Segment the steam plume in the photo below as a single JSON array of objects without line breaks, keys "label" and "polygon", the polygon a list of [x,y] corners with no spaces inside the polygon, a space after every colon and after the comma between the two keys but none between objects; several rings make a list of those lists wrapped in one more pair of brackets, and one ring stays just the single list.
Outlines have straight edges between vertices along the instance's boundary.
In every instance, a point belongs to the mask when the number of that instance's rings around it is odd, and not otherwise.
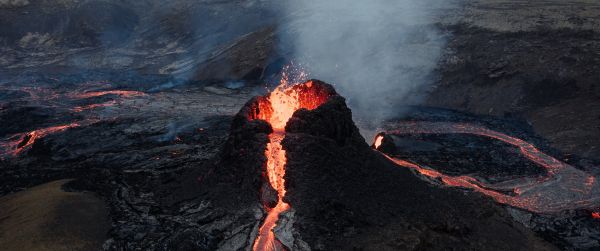
[{"label": "steam plume", "polygon": [[434,25],[436,12],[432,6],[439,9],[450,5],[450,1],[434,0],[425,1],[417,0],[375,0],[371,1],[319,0],[305,0],[301,1],[290,1],[283,5],[284,24],[281,28],[282,44],[292,46],[287,48],[289,56],[302,65],[310,72],[310,76],[335,84],[337,89],[347,98],[358,120],[379,120],[394,115],[398,110],[398,104],[405,104],[407,99],[415,99],[414,92],[432,82],[432,74],[445,44],[444,35]]}]

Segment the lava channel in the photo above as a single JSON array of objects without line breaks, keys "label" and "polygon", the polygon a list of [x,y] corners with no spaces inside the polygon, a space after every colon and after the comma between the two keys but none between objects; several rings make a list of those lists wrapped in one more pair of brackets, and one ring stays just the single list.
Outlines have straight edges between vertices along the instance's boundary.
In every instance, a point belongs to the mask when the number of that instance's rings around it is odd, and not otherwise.
[{"label": "lava channel", "polygon": [[[73,98],[82,99],[90,98],[99,97],[107,95],[117,95],[121,98],[130,98],[142,96],[147,95],[143,92],[138,91],[120,90],[109,90],[105,91],[93,91],[80,93],[76,93],[71,95]],[[78,106],[71,109],[76,112],[81,112],[86,110],[90,110],[98,108],[115,106],[118,103],[117,100],[112,100],[107,102],[103,103],[92,104],[83,106]]]},{"label": "lava channel", "polygon": [[0,143],[0,147],[4,148],[4,152],[0,153],[0,156],[9,155],[16,156],[25,150],[30,148],[34,144],[37,139],[42,138],[48,135],[63,131],[72,128],[81,126],[81,124],[74,122],[74,123],[38,129],[30,132],[16,134],[10,137],[9,140]]},{"label": "lava channel", "polygon": [[[469,176],[453,176],[445,175],[438,171],[403,160],[397,159],[384,154],[389,159],[400,166],[413,169],[432,180],[441,180],[445,185],[472,189],[494,198],[497,202],[539,213],[551,213],[569,209],[592,208],[600,203],[600,186],[596,181],[596,177],[563,162],[544,153],[528,142],[490,129],[474,125],[462,123],[438,122],[401,122],[393,126],[394,130],[387,131],[386,134],[400,135],[405,134],[470,134],[488,137],[516,146],[524,156],[547,170],[548,175],[542,179],[534,178],[516,179],[494,184],[489,184]],[[381,134],[375,137],[374,146],[377,150],[385,137]],[[512,191],[513,196],[501,191]]]},{"label": "lava channel", "polygon": [[128,90],[106,90],[104,91],[92,91],[80,93],[77,93],[72,95],[74,98],[83,99],[87,98],[98,97],[106,95],[117,95],[123,97],[131,97],[142,96],[146,95],[144,92]]},{"label": "lava channel", "polygon": [[290,209],[292,207],[282,200],[286,193],[284,175],[285,177],[286,153],[282,146],[282,142],[285,137],[285,126],[296,110],[301,109],[313,110],[325,102],[329,97],[327,93],[311,81],[300,84],[291,85],[284,79],[280,85],[265,98],[260,99],[258,105],[258,112],[253,119],[260,119],[269,123],[274,131],[269,136],[269,142],[266,148],[265,155],[267,159],[266,170],[266,174],[269,184],[277,193],[278,197],[277,204],[272,208],[268,206],[269,202],[263,201],[263,205],[268,213],[263,223],[259,229],[258,235],[253,245],[253,250],[285,250],[286,248],[281,242],[277,240],[273,231],[277,223],[280,214]]}]

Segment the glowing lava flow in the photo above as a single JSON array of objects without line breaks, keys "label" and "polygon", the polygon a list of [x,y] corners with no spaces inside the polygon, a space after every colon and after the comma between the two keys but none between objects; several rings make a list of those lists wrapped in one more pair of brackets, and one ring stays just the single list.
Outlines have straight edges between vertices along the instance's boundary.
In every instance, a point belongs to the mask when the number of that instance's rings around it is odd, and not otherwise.
[{"label": "glowing lava flow", "polygon": [[313,82],[309,81],[302,84],[288,85],[284,79],[281,85],[271,92],[267,98],[259,102],[260,112],[255,119],[261,119],[267,121],[273,129],[273,133],[269,134],[269,142],[266,148],[265,154],[267,158],[267,165],[266,165],[268,180],[271,186],[278,193],[278,200],[275,207],[270,208],[265,204],[265,208],[268,214],[259,230],[259,234],[253,245],[253,250],[285,250],[285,246],[276,240],[273,230],[278,220],[281,213],[291,208],[290,205],[282,200],[286,193],[284,175],[285,177],[286,153],[281,143],[285,136],[285,127],[288,121],[296,110],[304,108],[310,110],[314,109],[326,101],[328,97],[324,92],[320,92],[317,88],[313,88]]},{"label": "glowing lava flow", "polygon": [[[40,87],[16,87],[0,88],[2,90],[26,92],[28,95],[15,99],[38,105],[42,107],[50,107],[60,109],[67,108],[75,112],[79,112],[104,107],[110,107],[120,103],[121,99],[144,96],[147,95],[143,92],[126,90],[110,90],[92,91],[88,88],[106,88],[107,84],[90,83],[75,87],[75,89],[65,93],[50,88]],[[63,131],[69,128],[77,127],[90,124],[95,122],[98,118],[88,118],[86,119],[68,124],[39,129],[28,132],[23,132],[14,134],[6,138],[0,139],[0,157],[12,156],[16,156],[28,149],[33,145],[36,140],[51,134]],[[71,107],[73,103],[73,99],[81,99],[99,97],[105,95],[117,95],[119,99],[112,100],[102,103],[89,104],[83,106]]]},{"label": "glowing lava flow", "polygon": [[[596,182],[596,177],[547,155],[529,143],[517,138],[485,128],[473,125],[461,123],[437,122],[405,122],[394,125],[394,130],[387,131],[386,134],[450,134],[454,133],[465,134],[471,134],[493,138],[507,143],[519,148],[521,153],[527,158],[545,168],[549,175],[542,179],[529,178],[511,180],[495,184],[488,184],[469,176],[449,176],[432,169],[423,167],[419,165],[384,155],[398,165],[412,169],[429,178],[442,181],[446,185],[451,186],[469,188],[494,198],[497,202],[540,213],[547,213],[578,208],[592,207],[600,203],[600,187]],[[384,136],[378,135],[375,141],[376,150]],[[512,191],[514,195],[507,194],[500,191]]]},{"label": "glowing lava flow", "polygon": [[374,144],[375,149],[378,149],[381,145],[384,137],[381,135],[377,135],[375,139]]},{"label": "glowing lava flow", "polygon": [[[109,90],[107,91],[94,91],[75,94],[71,95],[74,98],[83,99],[87,98],[98,97],[106,95],[117,95],[123,98],[129,98],[147,95],[143,92],[138,91],[116,90]],[[117,101],[113,100],[104,103],[92,104],[84,106],[78,106],[71,109],[76,112],[81,112],[85,110],[89,110],[98,108],[103,107],[110,107],[116,105]]]},{"label": "glowing lava flow", "polygon": [[75,112],[81,112],[86,110],[90,110],[103,107],[109,107],[113,106],[118,103],[117,102],[113,100],[114,101],[109,101],[104,103],[92,104],[84,106],[78,106],[71,109]]},{"label": "glowing lava flow", "polygon": [[109,90],[107,91],[95,91],[80,93],[74,94],[73,97],[81,99],[88,98],[96,97],[113,94],[114,95],[118,95],[124,97],[129,97],[142,96],[146,94],[143,92],[138,91],[120,90]]},{"label": "glowing lava flow", "polygon": [[264,207],[268,212],[267,216],[259,230],[259,234],[253,246],[253,250],[285,250],[282,244],[276,240],[273,230],[279,218],[279,215],[290,208],[289,204],[283,201],[286,191],[284,185],[285,165],[286,161],[285,150],[283,150],[281,143],[284,137],[284,131],[277,131],[269,135],[270,144],[269,142],[265,153],[267,157],[267,173],[269,182],[273,188],[278,192],[278,200],[276,206],[273,208]]},{"label": "glowing lava flow", "polygon": [[67,129],[80,126],[77,122],[65,125],[55,126],[39,129],[26,133],[22,133],[14,135],[10,138],[13,140],[0,144],[5,152],[1,153],[0,155],[11,155],[15,156],[27,149],[31,147],[37,139],[47,136],[47,135],[63,131]]}]

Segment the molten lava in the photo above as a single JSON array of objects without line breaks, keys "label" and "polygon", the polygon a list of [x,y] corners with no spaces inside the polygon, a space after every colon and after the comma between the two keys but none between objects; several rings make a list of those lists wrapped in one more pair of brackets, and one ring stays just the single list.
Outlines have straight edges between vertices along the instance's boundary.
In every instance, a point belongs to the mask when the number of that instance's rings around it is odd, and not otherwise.
[{"label": "molten lava", "polygon": [[285,177],[286,153],[281,143],[285,136],[285,126],[296,110],[301,109],[313,110],[328,100],[329,95],[326,90],[310,81],[301,84],[289,85],[284,78],[281,84],[277,87],[265,98],[260,99],[258,105],[258,112],[250,119],[260,119],[266,121],[271,125],[273,132],[269,136],[269,142],[266,147],[265,156],[267,157],[266,170],[266,174],[269,184],[278,193],[278,200],[275,207],[269,208],[265,202],[263,203],[268,214],[259,230],[259,234],[253,245],[253,250],[285,250],[285,247],[276,238],[273,232],[280,214],[289,209],[290,205],[282,200],[286,193],[284,175]]},{"label": "molten lava", "polygon": [[[117,95],[122,98],[128,98],[142,96],[147,95],[143,92],[136,91],[118,90],[108,90],[106,91],[93,91],[80,93],[76,93],[71,95],[73,98],[82,99],[102,96],[107,95]],[[100,103],[74,107],[72,110],[76,112],[80,112],[93,109],[105,107],[109,107],[113,106],[117,104],[117,100],[114,100],[103,103]]]},{"label": "molten lava", "polygon": [[[596,182],[596,177],[547,155],[528,142],[493,130],[474,125],[459,123],[437,122],[403,122],[394,126],[395,130],[387,131],[386,134],[470,134],[488,137],[505,142],[519,148],[520,152],[527,158],[541,166],[547,170],[548,175],[541,179],[534,177],[511,180],[495,184],[489,184],[469,176],[450,176],[429,168],[423,167],[407,161],[398,159],[384,155],[398,165],[412,169],[433,180],[441,180],[445,185],[472,189],[491,197],[500,203],[540,213],[549,213],[563,210],[597,206],[600,202],[600,187]],[[375,147],[377,150],[381,140],[379,135],[375,140]],[[508,194],[502,191],[511,191],[514,195]]]},{"label": "molten lava", "polygon": [[84,106],[79,106],[72,108],[73,111],[78,112],[83,112],[81,111],[96,109],[96,108],[109,107],[113,106],[118,103],[117,102],[113,100],[113,101],[106,102],[104,103],[92,104]]},{"label": "molten lava", "polygon": [[138,91],[120,90],[108,90],[106,91],[93,91],[81,93],[77,93],[73,95],[76,98],[82,99],[87,98],[97,97],[111,94],[120,96],[125,97],[129,97],[142,96],[146,94],[143,92]]},{"label": "molten lava", "polygon": [[374,144],[375,149],[377,149],[381,146],[384,136],[382,135],[377,135],[374,141],[374,142],[373,146]]},{"label": "molten lava", "polygon": [[51,134],[63,131],[67,129],[80,126],[80,123],[73,123],[69,124],[49,127],[35,130],[30,132],[17,134],[11,137],[12,140],[5,143],[0,144],[5,152],[0,153],[0,155],[11,155],[15,156],[19,154],[33,145],[37,139],[42,138],[50,134]]},{"label": "molten lava", "polygon": [[600,212],[592,212],[592,218],[596,219],[600,219]]}]

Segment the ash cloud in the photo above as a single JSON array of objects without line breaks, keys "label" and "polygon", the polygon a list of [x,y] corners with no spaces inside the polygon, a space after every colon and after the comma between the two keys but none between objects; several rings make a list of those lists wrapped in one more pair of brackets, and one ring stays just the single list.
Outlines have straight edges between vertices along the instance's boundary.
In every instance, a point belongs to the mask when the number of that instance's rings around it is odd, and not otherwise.
[{"label": "ash cloud", "polygon": [[419,99],[419,93],[433,81],[433,73],[445,45],[445,34],[437,28],[435,24],[439,11],[456,5],[453,1],[433,0],[390,0],[356,1],[332,0],[325,1],[307,0],[305,1],[291,1],[281,6],[283,15],[283,23],[280,27],[281,40],[288,56],[308,70],[310,77],[320,79],[335,85],[337,90],[347,98],[357,120],[376,122],[397,114],[401,104],[413,103]]}]

